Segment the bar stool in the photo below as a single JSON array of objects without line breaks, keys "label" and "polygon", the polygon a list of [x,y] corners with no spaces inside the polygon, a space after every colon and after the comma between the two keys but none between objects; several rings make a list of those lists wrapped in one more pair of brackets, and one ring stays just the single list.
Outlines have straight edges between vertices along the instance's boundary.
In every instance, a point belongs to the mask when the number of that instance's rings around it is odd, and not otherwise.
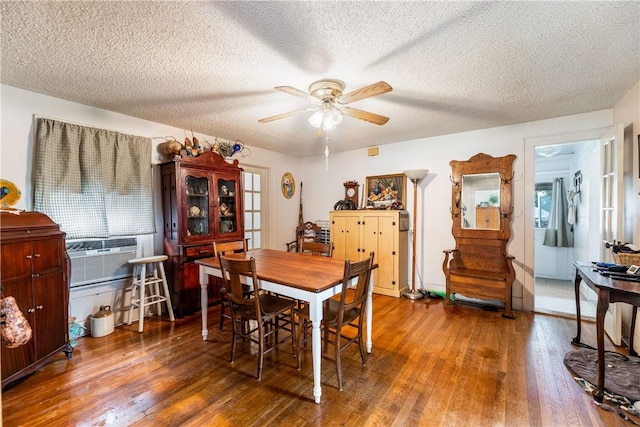
[{"label": "bar stool", "polygon": [[[163,262],[169,258],[165,255],[159,255],[148,257],[130,259],[128,263],[134,265],[133,280],[131,290],[131,300],[129,308],[128,326],[132,324],[132,316],[134,307],[139,307],[139,321],[138,332],[143,332],[145,306],[156,305],[157,314],[161,316],[162,312],[161,302],[166,302],[170,320],[174,322],[174,316],[169,292],[164,269]],[[164,295],[160,292],[159,283],[162,283]],[[147,294],[147,285],[149,288]]]}]

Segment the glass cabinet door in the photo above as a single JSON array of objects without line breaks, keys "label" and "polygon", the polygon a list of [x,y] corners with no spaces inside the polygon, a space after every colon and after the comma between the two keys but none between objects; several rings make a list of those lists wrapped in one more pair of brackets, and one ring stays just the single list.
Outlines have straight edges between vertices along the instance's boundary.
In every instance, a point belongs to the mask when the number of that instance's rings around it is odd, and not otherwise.
[{"label": "glass cabinet door", "polygon": [[187,231],[186,229],[187,236],[202,236],[211,234],[209,222],[209,214],[208,210],[209,202],[209,180],[205,177],[199,177],[188,175],[185,180],[186,204]]},{"label": "glass cabinet door", "polygon": [[224,177],[217,179],[218,207],[218,232],[222,235],[234,233],[238,233],[238,215],[236,201],[237,180]]}]

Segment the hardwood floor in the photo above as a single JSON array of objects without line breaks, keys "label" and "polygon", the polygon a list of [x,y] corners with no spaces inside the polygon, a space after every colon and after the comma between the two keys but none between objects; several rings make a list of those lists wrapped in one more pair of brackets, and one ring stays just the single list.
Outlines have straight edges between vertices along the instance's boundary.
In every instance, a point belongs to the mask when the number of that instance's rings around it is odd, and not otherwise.
[{"label": "hardwood floor", "polygon": [[[343,352],[344,392],[338,391],[334,363],[322,361],[322,404],[313,403],[310,351],[304,354],[302,371],[298,371],[289,345],[266,356],[262,382],[255,379],[257,358],[247,342],[238,346],[235,364],[229,364],[230,324],[222,332],[217,329],[218,307],[211,308],[209,342],[202,341],[199,313],[171,323],[166,319],[147,318],[144,333],[137,333],[137,324],[118,327],[113,334],[101,338],[81,337],[70,361],[63,354],[23,381],[2,391],[4,426],[92,426],[96,425],[177,426],[313,425],[382,426],[451,426],[602,426],[629,425],[615,413],[596,407],[563,365],[563,355],[572,349],[570,340],[575,334],[575,320],[516,312],[516,320],[503,319],[500,312],[485,311],[478,307],[460,304],[444,307],[442,299],[409,300],[374,295],[374,346],[366,367],[361,366],[357,345]],[[595,324],[583,325],[583,342],[595,344]]]}]

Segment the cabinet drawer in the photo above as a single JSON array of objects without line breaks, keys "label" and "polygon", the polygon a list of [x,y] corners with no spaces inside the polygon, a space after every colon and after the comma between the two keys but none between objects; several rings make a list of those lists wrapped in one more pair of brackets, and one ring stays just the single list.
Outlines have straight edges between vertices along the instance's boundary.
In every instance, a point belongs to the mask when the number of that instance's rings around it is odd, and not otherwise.
[{"label": "cabinet drawer", "polygon": [[185,257],[196,257],[213,256],[213,248],[211,243],[206,245],[197,246],[189,247],[185,248]]}]

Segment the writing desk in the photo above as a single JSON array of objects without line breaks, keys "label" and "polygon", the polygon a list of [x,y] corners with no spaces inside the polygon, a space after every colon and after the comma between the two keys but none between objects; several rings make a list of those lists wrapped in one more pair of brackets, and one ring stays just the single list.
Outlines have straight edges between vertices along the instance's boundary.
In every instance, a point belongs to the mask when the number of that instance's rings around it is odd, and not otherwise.
[{"label": "writing desk", "polygon": [[633,347],[633,337],[635,325],[637,307],[640,306],[640,282],[618,280],[602,275],[590,264],[577,262],[573,263],[576,268],[575,287],[575,295],[577,318],[577,335],[573,338],[572,343],[581,344],[581,320],[579,287],[582,280],[590,288],[597,292],[598,298],[596,313],[596,328],[598,363],[598,384],[593,393],[595,401],[602,403],[605,387],[604,328],[604,320],[610,303],[623,302],[633,305],[633,312],[629,344],[631,356],[635,354]]},{"label": "writing desk", "polygon": [[[258,249],[243,253],[224,255],[230,258],[247,259],[251,257],[255,258],[257,274],[262,289],[308,302],[312,324],[312,350],[314,385],[314,401],[320,403],[321,391],[321,331],[320,327],[323,315],[323,302],[341,292],[344,269],[344,260],[269,249]],[[216,257],[198,259],[194,262],[199,265],[199,276],[201,287],[202,315],[202,332],[203,340],[207,340],[208,334],[207,306],[208,298],[208,275],[222,277],[219,261]],[[366,306],[366,349],[371,354],[372,346],[371,334],[372,328],[372,285],[370,285]]]}]

